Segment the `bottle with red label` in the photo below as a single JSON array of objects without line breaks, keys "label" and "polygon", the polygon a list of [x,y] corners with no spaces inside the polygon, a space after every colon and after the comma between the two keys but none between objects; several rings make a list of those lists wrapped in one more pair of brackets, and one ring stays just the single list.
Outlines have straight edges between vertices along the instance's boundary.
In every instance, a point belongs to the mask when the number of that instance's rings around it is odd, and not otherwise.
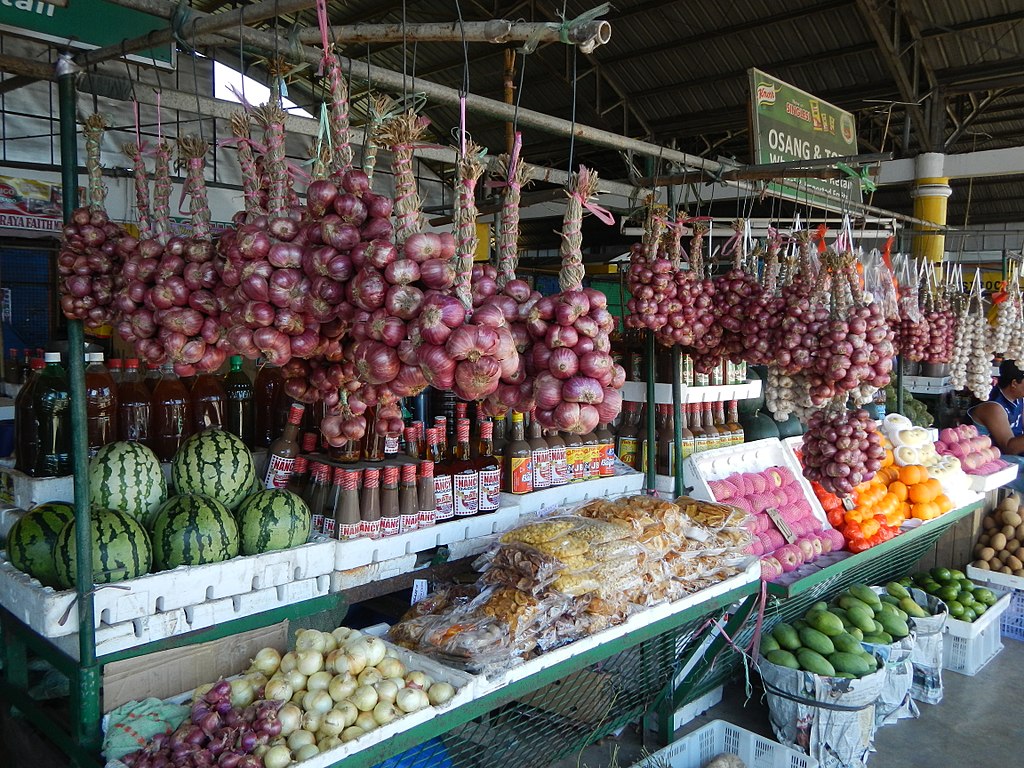
[{"label": "bottle with red label", "polygon": [[533,490],[541,490],[551,486],[551,464],[550,447],[542,435],[540,424],[533,411],[530,422],[528,442],[531,447],[531,459],[533,474]]},{"label": "bottle with red label", "polygon": [[595,433],[598,442],[599,456],[599,477],[611,477],[614,473],[614,467],[615,457],[614,444],[615,440],[614,436],[606,423],[601,423]]},{"label": "bottle with red label", "polygon": [[313,462],[311,470],[311,479],[304,499],[311,512],[311,528],[318,533],[322,533],[324,528],[322,511],[326,502],[327,497],[330,491],[330,468],[327,464],[320,462]]},{"label": "bottle with red label", "polygon": [[532,450],[524,435],[523,413],[513,412],[511,417],[512,425],[512,436],[505,449],[505,490],[510,493],[517,494],[524,494],[533,491],[533,481]]},{"label": "bottle with red label", "polygon": [[399,503],[399,489],[398,484],[400,467],[395,465],[386,465],[381,469],[382,479],[380,493],[380,510],[381,536],[386,537],[398,535],[401,531],[401,519]]},{"label": "bottle with red label", "polygon": [[418,528],[432,527],[436,522],[436,501],[434,475],[434,462],[428,458],[419,462],[417,482],[418,520]]},{"label": "bottle with red label", "polygon": [[360,494],[360,532],[361,536],[372,539],[380,539],[382,534],[381,524],[380,489],[380,467],[368,467],[363,470],[363,482]]},{"label": "bottle with red label", "polygon": [[493,422],[489,419],[480,422],[479,429],[478,454],[475,460],[478,472],[478,507],[480,515],[496,511],[500,505],[501,475],[501,466],[493,451]]},{"label": "bottle with red label", "polygon": [[360,504],[358,487],[360,476],[360,471],[356,469],[338,468],[341,473],[341,487],[334,513],[336,536],[338,540],[352,540],[360,537],[361,532]]},{"label": "bottle with red label", "polygon": [[323,534],[332,539],[337,539],[337,510],[340,504],[343,480],[343,469],[339,467],[331,467],[331,484],[321,513],[323,520]]},{"label": "bottle with red label", "polygon": [[417,530],[419,526],[419,508],[416,463],[401,464],[398,490],[399,496],[400,529],[402,533]]},{"label": "bottle with red label", "polygon": [[559,434],[557,430],[551,429],[546,431],[545,439],[548,445],[551,463],[551,487],[566,485],[570,480],[570,471],[568,465],[565,440]]},{"label": "bottle with red label", "polygon": [[435,426],[428,430],[428,449],[430,458],[433,464],[433,475],[436,512],[435,518],[437,523],[446,522],[454,517],[454,499],[451,473],[447,471],[448,463],[441,450],[440,446],[441,428]]},{"label": "bottle with red label", "polygon": [[269,447],[266,469],[264,473],[264,487],[268,489],[286,489],[294,468],[295,458],[299,453],[298,434],[305,408],[302,403],[293,403],[290,409],[287,423],[280,437],[274,440]]},{"label": "bottle with red label", "polygon": [[444,416],[436,416],[434,420],[434,427],[438,432],[438,445],[441,461],[446,461],[448,457],[448,451],[449,441],[447,435],[447,418]]},{"label": "bottle with red label", "polygon": [[459,418],[456,427],[456,442],[453,448],[453,455],[449,468],[452,478],[456,517],[467,517],[476,515],[479,510],[479,484],[478,469],[471,457],[470,434],[470,423],[468,418]]}]

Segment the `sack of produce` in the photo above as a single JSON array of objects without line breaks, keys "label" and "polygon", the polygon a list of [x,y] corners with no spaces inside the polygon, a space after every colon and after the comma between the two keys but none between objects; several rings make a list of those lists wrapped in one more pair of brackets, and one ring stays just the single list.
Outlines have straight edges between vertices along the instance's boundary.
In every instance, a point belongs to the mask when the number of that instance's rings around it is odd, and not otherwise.
[{"label": "sack of produce", "polygon": [[[766,691],[772,728],[780,743],[806,751],[823,768],[865,768],[876,728],[875,706],[886,680],[887,670],[883,668],[854,679],[828,676],[771,662],[759,656],[758,665]],[[804,648],[799,658],[809,662],[813,661]],[[811,666],[801,661],[800,666]]]},{"label": "sack of produce", "polygon": [[[912,654],[918,642],[911,623],[910,634],[886,645],[867,644],[868,649],[883,659],[886,671],[886,680],[876,706],[876,723],[878,727],[895,723],[902,719],[913,719],[919,717],[920,713],[910,694],[913,678]],[[882,599],[898,601],[898,597],[889,593],[886,587],[871,587]],[[911,618],[908,614],[908,625]]]},{"label": "sack of produce", "polygon": [[930,615],[925,617],[913,617],[912,621],[917,639],[910,658],[913,668],[913,678],[910,694],[914,700],[930,704],[939,704],[943,698],[942,668],[944,639],[943,633],[949,611],[943,601],[918,589],[908,589],[912,599]]}]

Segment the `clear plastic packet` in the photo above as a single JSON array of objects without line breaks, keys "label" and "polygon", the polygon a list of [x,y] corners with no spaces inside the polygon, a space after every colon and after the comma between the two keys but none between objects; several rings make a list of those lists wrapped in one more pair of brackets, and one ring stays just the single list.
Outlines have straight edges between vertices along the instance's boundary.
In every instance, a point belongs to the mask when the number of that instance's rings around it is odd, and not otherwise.
[{"label": "clear plastic packet", "polygon": [[413,605],[388,632],[388,639],[398,645],[414,650],[418,647],[424,633],[434,625],[439,616],[443,616],[462,609],[480,594],[480,588],[474,584],[469,585],[452,585],[439,589]]}]

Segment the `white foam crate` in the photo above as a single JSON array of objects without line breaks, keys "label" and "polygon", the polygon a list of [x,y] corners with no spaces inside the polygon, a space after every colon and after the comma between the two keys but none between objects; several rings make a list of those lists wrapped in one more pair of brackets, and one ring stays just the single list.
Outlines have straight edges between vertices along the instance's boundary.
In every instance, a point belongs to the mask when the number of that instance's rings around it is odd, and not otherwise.
[{"label": "white foam crate", "polygon": [[417,569],[418,555],[413,553],[389,560],[372,563],[347,570],[336,570],[332,572],[330,592],[333,593],[362,586],[366,584],[391,578],[405,574]]},{"label": "white foam crate", "polygon": [[685,476],[693,487],[692,497],[712,501],[716,500],[707,482],[714,480],[720,480],[740,472],[758,472],[773,466],[783,466],[790,470],[803,491],[804,497],[816,518],[821,522],[823,527],[828,525],[826,513],[803,474],[802,469],[791,447],[777,438],[769,438],[694,454],[686,459],[684,465]]},{"label": "white foam crate", "polygon": [[942,394],[953,391],[950,377],[904,376],[903,381],[903,387],[913,394]]},{"label": "white foam crate", "polygon": [[673,602],[662,603],[630,616],[625,622],[551,651],[499,673],[481,683],[481,693],[493,690],[530,676],[579,654],[663,619],[749,583],[760,581],[760,561],[755,557],[751,557],[739,573],[712,586]]},{"label": "white foam crate", "polygon": [[594,499],[629,493],[636,493],[642,490],[645,477],[643,473],[635,471],[618,462],[617,466],[625,469],[624,473],[609,477],[573,483],[520,495],[501,493],[502,503],[518,503],[522,514],[545,514],[562,507]]},{"label": "white foam crate", "polygon": [[702,768],[713,758],[722,753],[736,754],[748,768],[815,768],[819,762],[810,756],[722,720],[715,720],[635,764],[632,768]]},{"label": "white foam crate", "polygon": [[509,497],[503,494],[500,507],[494,513],[453,520],[390,537],[374,540],[361,538],[347,541],[334,541],[334,570],[347,571],[377,562],[382,562],[462,541],[475,539],[507,531],[518,523],[522,512],[517,495]]},{"label": "white foam crate", "polygon": [[[330,574],[334,560],[334,542],[325,541],[306,544],[299,547],[257,555],[237,557],[224,562],[190,567],[185,566],[111,584],[97,585],[94,601],[95,628],[121,624],[183,609],[196,609],[201,605],[267,591],[280,586],[290,588],[292,584]],[[59,591],[42,585],[36,580],[12,566],[4,553],[0,557],[0,603],[20,620],[44,636],[53,638],[76,633],[78,629],[77,594],[74,590]]]},{"label": "white foam crate", "polygon": [[[758,378],[737,384],[702,386],[682,386],[681,391],[681,402],[685,404],[750,399],[758,397],[762,389],[762,380]],[[647,383],[626,381],[621,390],[624,400],[634,402],[647,402]],[[655,403],[660,404],[673,404],[672,383],[655,383]]]},{"label": "white foam crate", "polygon": [[32,477],[11,467],[0,467],[0,501],[6,502],[27,510],[49,501],[73,502],[74,484],[72,476],[41,478]]},{"label": "white foam crate", "polygon": [[967,474],[970,479],[970,489],[976,492],[984,494],[997,489],[1011,482],[1016,479],[1019,467],[1015,464],[1010,463],[1007,467],[986,475]]},{"label": "white foam crate", "polygon": [[957,620],[950,616],[947,620],[944,630],[943,645],[943,668],[963,675],[972,676],[978,673],[1002,650],[1000,618],[1010,605],[1012,593],[994,589],[993,591],[1001,595],[998,601],[985,612],[982,617],[970,623]]}]

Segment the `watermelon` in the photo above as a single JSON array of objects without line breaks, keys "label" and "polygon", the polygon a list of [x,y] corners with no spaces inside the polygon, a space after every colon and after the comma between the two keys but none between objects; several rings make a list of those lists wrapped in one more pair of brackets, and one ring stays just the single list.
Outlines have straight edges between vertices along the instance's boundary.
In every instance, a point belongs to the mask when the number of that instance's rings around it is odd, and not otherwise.
[{"label": "watermelon", "polygon": [[237,555],[239,551],[239,531],[234,517],[225,505],[213,499],[196,494],[184,494],[169,499],[159,509],[150,528],[155,567],[162,570],[185,565],[198,565],[224,561]]},{"label": "watermelon", "polygon": [[171,481],[178,495],[191,493],[199,494],[218,501],[232,511],[251,493],[255,480],[256,472],[251,452],[241,439],[233,434],[218,428],[211,428],[194,435],[185,441],[172,460]]},{"label": "watermelon", "polygon": [[294,547],[306,542],[311,529],[311,512],[301,497],[287,490],[263,490],[248,497],[236,513],[241,533],[241,549],[244,555],[255,554]]},{"label": "watermelon", "polygon": [[159,460],[151,449],[138,442],[119,441],[103,446],[90,461],[89,470],[90,505],[95,508],[120,510],[138,519],[145,519],[167,496],[166,481]]},{"label": "watermelon", "polygon": [[[94,584],[103,584],[135,578],[149,572],[152,562],[152,554],[149,536],[139,521],[129,514],[118,510],[93,508],[91,521],[93,549],[92,560]],[[77,555],[75,539],[75,524],[73,520],[63,527],[54,544],[53,553],[58,585],[67,588],[74,586],[77,566]]]},{"label": "watermelon", "polygon": [[37,579],[44,585],[53,586],[57,584],[57,575],[53,557],[53,548],[58,535],[65,525],[74,520],[74,509],[72,505],[64,502],[51,501],[37,506],[15,522],[8,534],[6,545],[8,557],[12,565]]}]

